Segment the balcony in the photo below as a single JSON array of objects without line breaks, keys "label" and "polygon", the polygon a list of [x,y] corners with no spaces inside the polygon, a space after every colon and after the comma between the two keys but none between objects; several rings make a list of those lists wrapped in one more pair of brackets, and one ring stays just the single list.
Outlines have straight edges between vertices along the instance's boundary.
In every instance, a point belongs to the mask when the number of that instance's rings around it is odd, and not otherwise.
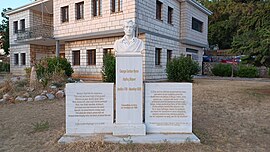
[{"label": "balcony", "polygon": [[27,28],[26,28],[23,30],[18,30],[17,36],[17,40],[15,40],[19,43],[39,44],[40,44],[42,40],[43,45],[44,44],[51,45],[55,43],[53,36],[53,26],[49,25],[36,25],[38,26],[34,26]]}]

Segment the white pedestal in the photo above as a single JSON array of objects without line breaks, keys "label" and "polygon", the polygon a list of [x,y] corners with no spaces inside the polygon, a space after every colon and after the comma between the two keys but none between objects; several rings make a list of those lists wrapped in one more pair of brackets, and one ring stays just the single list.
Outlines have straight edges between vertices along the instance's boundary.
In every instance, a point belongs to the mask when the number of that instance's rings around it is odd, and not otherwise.
[{"label": "white pedestal", "polygon": [[143,90],[142,63],[142,54],[127,54],[119,55],[119,53],[116,57],[116,123],[114,128],[113,135],[145,135],[145,126],[143,123]]}]

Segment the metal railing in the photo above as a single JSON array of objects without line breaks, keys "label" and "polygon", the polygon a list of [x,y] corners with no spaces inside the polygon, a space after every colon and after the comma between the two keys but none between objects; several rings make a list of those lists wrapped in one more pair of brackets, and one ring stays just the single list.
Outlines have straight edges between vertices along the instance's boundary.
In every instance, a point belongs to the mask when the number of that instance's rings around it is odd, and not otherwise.
[{"label": "metal railing", "polygon": [[26,28],[23,30],[18,30],[17,37],[17,41],[21,41],[34,38],[53,38],[53,26],[49,25],[36,25],[38,26],[34,26],[27,28]]}]

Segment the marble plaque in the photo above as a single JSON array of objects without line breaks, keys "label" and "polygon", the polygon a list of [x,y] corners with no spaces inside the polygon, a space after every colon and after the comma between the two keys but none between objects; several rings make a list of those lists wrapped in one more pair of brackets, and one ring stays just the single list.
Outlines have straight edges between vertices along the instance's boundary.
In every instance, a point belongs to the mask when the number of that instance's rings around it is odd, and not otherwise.
[{"label": "marble plaque", "polygon": [[66,134],[78,134],[101,133],[112,133],[113,127],[113,87],[114,87],[113,83],[70,83],[66,85]]},{"label": "marble plaque", "polygon": [[192,133],[192,83],[145,83],[145,121],[147,133]]},{"label": "marble plaque", "polygon": [[117,65],[116,66],[116,123],[119,124],[127,124],[125,123],[134,124],[139,123],[141,124],[143,120],[142,104],[143,94],[142,89],[143,85],[142,70],[142,56],[143,55],[139,54],[134,55],[128,54],[124,55],[117,55],[116,60]]}]

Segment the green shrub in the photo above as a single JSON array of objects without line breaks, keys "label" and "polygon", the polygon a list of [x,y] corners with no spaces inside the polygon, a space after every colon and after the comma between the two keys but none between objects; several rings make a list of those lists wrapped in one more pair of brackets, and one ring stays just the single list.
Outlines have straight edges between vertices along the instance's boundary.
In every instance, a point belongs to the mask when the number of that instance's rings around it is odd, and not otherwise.
[{"label": "green shrub", "polygon": [[214,65],[214,66],[211,70],[214,75],[217,76],[227,77],[231,76],[232,72],[232,65],[228,64],[222,64],[221,63]]},{"label": "green shrub", "polygon": [[236,75],[239,77],[254,78],[259,76],[259,72],[257,68],[253,66],[241,65],[239,65],[238,68]]},{"label": "green shrub", "polygon": [[11,64],[7,63],[0,62],[0,72],[10,72],[10,65]]},{"label": "green shrub", "polygon": [[181,56],[176,58],[175,58],[171,60],[171,61],[167,63],[166,70],[167,76],[169,81],[182,82],[186,82],[184,81],[191,82],[192,80],[192,75],[194,75],[198,73],[199,71],[199,64],[195,61],[188,57]]},{"label": "green shrub", "polygon": [[116,76],[116,72],[115,74],[116,70],[115,71],[116,67],[115,68],[116,64],[115,57],[111,54],[106,54],[105,56],[104,54],[103,60],[103,64],[102,71],[103,81],[106,82],[115,82]]},{"label": "green shrub", "polygon": [[40,61],[36,66],[36,70],[38,79],[49,77],[50,77],[54,74],[52,73],[58,73],[62,71],[64,71],[65,75],[69,77],[71,76],[74,71],[73,70],[71,66],[70,62],[66,61],[68,60],[64,58],[55,57],[53,58],[45,58]]},{"label": "green shrub", "polygon": [[270,68],[268,68],[268,76],[270,76]]}]

